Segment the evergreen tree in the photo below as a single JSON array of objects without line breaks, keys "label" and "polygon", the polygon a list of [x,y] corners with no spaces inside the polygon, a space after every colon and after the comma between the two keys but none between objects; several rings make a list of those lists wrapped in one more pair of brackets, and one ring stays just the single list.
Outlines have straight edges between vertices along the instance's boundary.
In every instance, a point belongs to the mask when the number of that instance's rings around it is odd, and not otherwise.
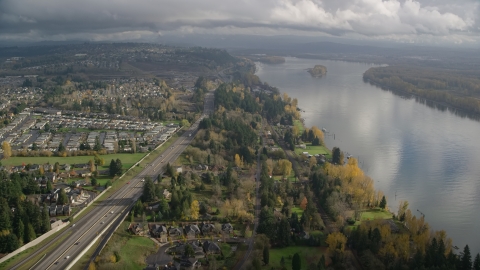
[{"label": "evergreen tree", "polygon": [[17,238],[22,240],[24,239],[25,227],[23,222],[19,214],[16,214],[15,216],[13,232],[17,237]]},{"label": "evergreen tree", "polygon": [[114,159],[112,159],[109,166],[109,174],[112,178],[113,177],[116,175],[116,164]]},{"label": "evergreen tree", "polygon": [[61,141],[58,148],[58,152],[64,152],[66,149],[62,142]]},{"label": "evergreen tree", "polygon": [[11,217],[10,219],[11,212],[10,208],[8,206],[7,201],[3,198],[0,197],[0,232],[5,231],[10,231],[12,226],[11,225]]},{"label": "evergreen tree", "polygon": [[62,189],[64,188],[60,189],[59,195],[57,201],[57,205],[64,205],[69,203],[69,201],[64,189]]},{"label": "evergreen tree", "polygon": [[267,265],[269,264],[269,248],[268,243],[266,243],[263,249],[263,260],[266,266]]},{"label": "evergreen tree", "polygon": [[96,135],[95,142],[93,149],[94,151],[98,151],[102,149],[102,147],[100,143],[99,137],[97,136]]},{"label": "evergreen tree", "polygon": [[32,241],[36,238],[36,234],[34,229],[31,223],[28,223],[26,227],[25,225],[24,242],[25,243],[27,243]]},{"label": "evergreen tree", "polygon": [[52,184],[50,180],[48,180],[46,185],[47,191],[48,192],[52,190],[53,190],[53,188]]},{"label": "evergreen tree", "polygon": [[41,213],[41,232],[42,234],[48,232],[51,228],[49,213],[48,213],[46,205],[44,203]]},{"label": "evergreen tree", "polygon": [[476,270],[480,270],[480,255],[478,252],[477,255],[475,257],[473,265],[473,269]]},{"label": "evergreen tree", "polygon": [[145,179],[143,191],[142,200],[144,202],[151,202],[155,200],[155,187],[150,177],[146,177]]},{"label": "evergreen tree", "polygon": [[123,167],[122,163],[120,159],[116,159],[115,164],[116,173],[117,175],[121,175],[123,171],[123,170],[122,166]]},{"label": "evergreen tree", "polygon": [[332,150],[332,163],[340,165],[343,165],[344,161],[344,155],[342,151],[338,147],[334,147]]},{"label": "evergreen tree", "polygon": [[91,181],[91,185],[93,186],[97,186],[98,182],[96,178],[92,178]]},{"label": "evergreen tree", "polygon": [[325,262],[325,257],[322,253],[322,256],[319,261],[317,265],[317,270],[325,270],[326,268],[325,269],[326,265],[325,267],[326,260]]},{"label": "evergreen tree", "polygon": [[471,270],[472,268],[472,264],[470,250],[468,245],[466,245],[463,251],[463,253],[461,259],[461,265],[460,270]]},{"label": "evergreen tree", "polygon": [[301,261],[300,257],[298,253],[295,253],[292,259],[292,270],[301,270]]},{"label": "evergreen tree", "polygon": [[379,207],[382,209],[385,209],[387,204],[385,196],[383,196],[380,203]]}]

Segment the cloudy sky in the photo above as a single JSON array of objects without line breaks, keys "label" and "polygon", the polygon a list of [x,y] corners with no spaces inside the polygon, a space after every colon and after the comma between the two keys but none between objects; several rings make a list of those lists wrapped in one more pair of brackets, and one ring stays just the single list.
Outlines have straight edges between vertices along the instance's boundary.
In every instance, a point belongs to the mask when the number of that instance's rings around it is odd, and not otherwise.
[{"label": "cloudy sky", "polygon": [[476,0],[303,0],[0,0],[0,41],[89,40],[93,41],[152,40],[160,36],[177,35],[202,34],[236,35],[240,34],[271,35],[329,36],[368,40],[389,40],[398,42],[421,43],[480,44],[480,2]]}]

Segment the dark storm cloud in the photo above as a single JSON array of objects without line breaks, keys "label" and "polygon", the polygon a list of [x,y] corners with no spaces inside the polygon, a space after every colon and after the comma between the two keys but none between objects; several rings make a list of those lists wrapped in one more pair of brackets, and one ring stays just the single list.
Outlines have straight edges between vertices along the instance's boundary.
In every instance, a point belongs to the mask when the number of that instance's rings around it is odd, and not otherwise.
[{"label": "dark storm cloud", "polygon": [[247,34],[290,34],[313,35],[323,34],[383,38],[402,40],[435,39],[459,42],[477,40],[480,28],[478,23],[479,5],[477,1],[460,0],[456,1],[438,0],[415,1],[411,0],[344,0],[201,0],[170,0],[166,1],[150,0],[85,0],[81,1],[65,0],[0,0],[0,40],[33,40],[82,38],[96,40],[146,38],[165,33],[187,34],[192,33]]}]

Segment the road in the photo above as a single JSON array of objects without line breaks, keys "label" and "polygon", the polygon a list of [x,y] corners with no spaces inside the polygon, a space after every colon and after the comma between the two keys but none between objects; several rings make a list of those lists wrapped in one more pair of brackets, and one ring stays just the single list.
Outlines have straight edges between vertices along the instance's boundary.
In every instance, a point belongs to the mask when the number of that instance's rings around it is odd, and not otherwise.
[{"label": "road", "polygon": [[57,241],[52,241],[46,244],[45,247],[34,253],[12,269],[23,269],[23,263],[32,259],[38,254],[46,254],[32,269],[68,269],[69,264],[105,229],[115,223],[123,211],[128,211],[129,207],[141,196],[143,189],[143,179],[148,176],[154,179],[163,172],[164,168],[167,163],[173,163],[191,142],[196,134],[198,127],[200,121],[214,110],[214,102],[213,92],[206,93],[204,105],[204,114],[188,129],[166,150],[152,162],[141,172],[111,196],[95,206],[90,206],[95,208],[77,221],[54,239],[59,240],[65,238],[53,250],[43,253],[45,249],[52,243]]}]

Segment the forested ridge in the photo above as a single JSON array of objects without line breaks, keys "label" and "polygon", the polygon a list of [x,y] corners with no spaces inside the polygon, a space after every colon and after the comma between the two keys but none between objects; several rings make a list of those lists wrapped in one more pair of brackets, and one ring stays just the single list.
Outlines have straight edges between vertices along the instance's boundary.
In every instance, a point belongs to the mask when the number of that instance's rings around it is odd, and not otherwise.
[{"label": "forested ridge", "polygon": [[371,68],[364,73],[363,80],[384,89],[403,94],[409,95],[413,95],[472,113],[480,114],[480,72],[476,71],[466,71],[452,70],[405,66],[390,66],[386,67],[377,67]]}]

